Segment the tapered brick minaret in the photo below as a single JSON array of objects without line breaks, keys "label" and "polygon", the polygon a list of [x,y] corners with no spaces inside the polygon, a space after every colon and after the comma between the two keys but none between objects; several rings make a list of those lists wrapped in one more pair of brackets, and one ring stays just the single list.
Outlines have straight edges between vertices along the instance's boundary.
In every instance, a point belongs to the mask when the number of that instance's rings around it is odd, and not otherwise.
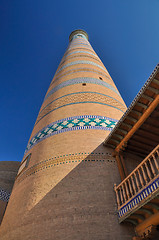
[{"label": "tapered brick minaret", "polygon": [[116,163],[111,156],[111,149],[104,147],[102,143],[125,111],[126,107],[117,89],[108,72],[88,41],[88,36],[86,32],[82,30],[76,30],[71,33],[69,40],[69,45],[51,83],[42,105],[25,152],[8,206],[0,228],[0,239],[3,240],[45,240],[62,240],[66,239],[73,240],[125,239],[130,239],[130,230],[119,225],[116,213],[116,206],[115,195],[113,189],[114,182],[119,182],[119,177]]}]

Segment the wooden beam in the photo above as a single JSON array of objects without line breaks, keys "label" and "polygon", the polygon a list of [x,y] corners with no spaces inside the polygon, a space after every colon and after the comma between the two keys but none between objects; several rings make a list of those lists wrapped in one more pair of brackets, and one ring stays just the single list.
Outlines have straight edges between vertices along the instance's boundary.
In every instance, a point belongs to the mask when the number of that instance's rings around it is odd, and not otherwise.
[{"label": "wooden beam", "polygon": [[137,114],[135,115],[141,116],[143,114],[140,112],[135,110],[131,110],[131,112]]},{"label": "wooden beam", "polygon": [[147,206],[149,206],[157,210],[159,210],[159,205],[158,204],[149,202],[148,204],[147,202]]},{"label": "wooden beam", "polygon": [[118,134],[114,134],[112,135],[120,139],[123,139],[123,136]]},{"label": "wooden beam", "polygon": [[138,121],[127,134],[124,138],[116,148],[116,150],[115,148],[116,152],[119,152],[127,141],[129,140],[136,131],[145,121],[156,107],[159,103],[159,95],[157,95],[155,99],[149,106],[147,109],[143,114]]},{"label": "wooden beam", "polygon": [[142,143],[136,140],[132,139],[130,139],[128,147],[129,146],[136,146],[137,144],[137,147],[141,147],[141,148],[145,149],[145,146],[146,148],[151,150],[154,146],[155,145],[151,145],[144,143]]},{"label": "wooden beam", "polygon": [[121,179],[122,182],[125,178],[125,176],[121,162],[118,154],[117,153],[116,158],[117,164],[119,172]]},{"label": "wooden beam", "polygon": [[133,150],[135,155],[135,150],[136,152],[137,153],[141,153],[142,155],[142,153],[146,155],[147,155],[151,152],[146,150],[148,149],[143,149],[139,148],[136,146],[129,145],[128,148],[128,150]]},{"label": "wooden beam", "polygon": [[159,80],[154,78],[153,81],[155,83],[159,85]]},{"label": "wooden beam", "polygon": [[147,87],[149,88],[146,90],[150,90],[150,91],[155,93],[158,94],[159,94],[159,90],[155,88],[151,87]]},{"label": "wooden beam", "polygon": [[132,128],[133,125],[128,124],[124,122],[123,122],[120,124],[129,128]]},{"label": "wooden beam", "polygon": [[110,143],[106,144],[104,142],[104,145],[112,148],[115,148],[116,146],[112,144],[108,144]]},{"label": "wooden beam", "polygon": [[139,129],[137,132],[137,134],[139,134],[148,138],[152,140],[153,142],[155,136],[156,139],[157,137],[157,143],[158,141],[158,135],[152,132],[147,129],[146,130],[144,129]]},{"label": "wooden beam", "polygon": [[136,152],[132,151],[134,150],[127,149],[127,152],[132,153],[130,154],[136,155],[140,157],[145,158],[145,157],[147,154]]},{"label": "wooden beam", "polygon": [[122,163],[125,175],[126,178],[128,176],[128,172],[126,167],[124,159],[122,154],[118,155],[120,156],[121,162]]},{"label": "wooden beam", "polygon": [[137,219],[145,220],[145,216],[141,214],[135,214],[137,213],[134,214],[131,216]]},{"label": "wooden beam", "polygon": [[[154,133],[158,136],[159,132],[159,128],[152,126],[154,125],[148,124],[146,121],[146,124],[145,122],[141,128],[146,131],[148,130],[149,132]],[[157,124],[158,124],[158,123],[157,122]]]},{"label": "wooden beam", "polygon": [[118,144],[119,142],[120,144],[120,140],[117,140],[113,138],[111,138],[111,142],[112,141]]},{"label": "wooden beam", "polygon": [[153,102],[154,98],[149,96],[145,94],[142,94],[142,96],[140,96],[151,102],[152,100]]},{"label": "wooden beam", "polygon": [[147,105],[143,104],[144,103],[137,102],[136,105],[141,107],[145,109],[147,108]]},{"label": "wooden beam", "polygon": [[126,219],[125,222],[127,222],[131,223],[136,226],[138,223],[138,221],[134,219]]},{"label": "wooden beam", "polygon": [[125,130],[124,130],[120,128],[116,130],[118,130],[119,131],[123,133],[123,134],[127,134],[129,132]]},{"label": "wooden beam", "polygon": [[154,139],[150,139],[146,137],[144,137],[140,135],[139,136],[136,132],[135,135],[134,134],[133,139],[138,141],[142,143],[147,143],[145,144],[151,145],[152,141],[156,143],[154,144],[158,144],[158,141],[155,142]]},{"label": "wooden beam", "polygon": [[130,116],[126,116],[126,119],[128,119],[132,121],[133,122],[137,122],[138,120],[137,119]]},{"label": "wooden beam", "polygon": [[153,211],[149,209],[143,207],[138,210],[145,213],[146,213],[150,215],[154,214],[153,213]]}]

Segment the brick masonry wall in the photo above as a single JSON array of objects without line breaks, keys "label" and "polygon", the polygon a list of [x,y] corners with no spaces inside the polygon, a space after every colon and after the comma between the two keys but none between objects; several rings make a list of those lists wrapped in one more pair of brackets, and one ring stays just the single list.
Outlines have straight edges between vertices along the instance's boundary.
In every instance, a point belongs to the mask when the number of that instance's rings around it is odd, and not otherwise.
[{"label": "brick masonry wall", "polygon": [[0,223],[1,223],[5,210],[6,207],[12,190],[16,175],[17,175],[18,167],[19,169],[20,162],[6,161],[0,161]]}]

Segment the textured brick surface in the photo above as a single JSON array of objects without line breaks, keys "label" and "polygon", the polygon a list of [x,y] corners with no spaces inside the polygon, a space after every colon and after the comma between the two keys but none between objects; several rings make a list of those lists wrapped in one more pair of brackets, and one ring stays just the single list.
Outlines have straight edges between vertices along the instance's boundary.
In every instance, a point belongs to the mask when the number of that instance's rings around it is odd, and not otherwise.
[{"label": "textured brick surface", "polygon": [[[32,153],[27,169],[17,178],[0,231],[0,238],[3,240],[28,240],[53,240],[74,239],[81,240],[85,239],[95,240],[110,239],[129,240],[133,234],[132,226],[118,225],[117,209],[115,195],[113,188],[114,184],[120,182],[117,166],[115,161],[111,156],[111,149],[104,147],[102,143],[110,131],[106,130],[93,129],[77,130],[75,131],[63,132],[44,139],[33,146],[26,154]],[[116,104],[120,102],[120,106],[124,112],[126,107],[107,71],[102,63],[91,48],[87,40],[81,38],[77,38],[72,40],[59,66],[46,95],[53,89],[56,91],[44,100],[37,119],[39,120],[42,115],[43,108],[50,104],[47,109],[47,115],[35,124],[30,139],[49,124],[62,119],[76,116],[91,115],[101,116],[119,120],[123,113],[121,110],[116,108]],[[83,78],[86,82],[88,78],[94,78],[111,86],[109,89],[101,84],[85,82],[86,86],[82,86],[82,82],[54,89],[58,85],[75,78]],[[69,103],[78,103],[69,105],[50,111],[57,106],[52,101],[62,96],[75,93],[79,93],[79,99],[75,98],[69,98]],[[68,103],[68,99],[62,98],[57,102],[60,105]],[[96,98],[97,93],[108,95],[101,100]],[[80,53],[83,51],[91,52],[95,55]],[[107,105],[95,103],[93,101],[105,102]],[[92,102],[86,102],[89,98]],[[87,94],[87,98],[85,92],[92,92]]]},{"label": "textured brick surface", "polygon": [[0,223],[1,223],[5,210],[5,209],[7,205],[7,201],[8,197],[10,194],[12,190],[15,179],[20,163],[21,162],[5,161],[0,161]]}]

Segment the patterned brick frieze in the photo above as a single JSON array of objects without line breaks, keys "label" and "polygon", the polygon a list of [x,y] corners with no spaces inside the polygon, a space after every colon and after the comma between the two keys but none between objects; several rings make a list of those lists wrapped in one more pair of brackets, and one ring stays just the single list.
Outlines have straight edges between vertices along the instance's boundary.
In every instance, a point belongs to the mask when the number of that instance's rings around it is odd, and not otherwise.
[{"label": "patterned brick frieze", "polygon": [[101,69],[107,73],[108,73],[106,69],[102,66],[94,62],[90,61],[80,60],[82,61],[78,60],[80,61],[74,61],[65,65],[64,65],[55,73],[57,74],[64,69],[68,67],[80,64],[86,64],[95,66]]},{"label": "patterned brick frieze", "polygon": [[0,200],[7,202],[8,202],[10,197],[10,193],[9,193],[3,189],[1,187],[0,190]]},{"label": "patterned brick frieze", "polygon": [[114,98],[105,94],[98,93],[94,92],[75,92],[77,93],[73,93],[62,96],[52,101],[48,104],[40,111],[36,121],[35,125],[44,117],[50,113],[56,110],[65,106],[73,105],[74,104],[93,103],[105,105],[110,107],[115,108],[124,113],[125,109],[126,109],[125,105],[120,102]]},{"label": "patterned brick frieze", "polygon": [[43,100],[45,100],[54,93],[60,89],[71,85],[82,83],[87,83],[100,85],[105,87],[111,90],[116,93],[120,96],[119,92],[117,91],[115,87],[114,87],[108,83],[99,79],[95,78],[85,77],[81,78],[76,78],[65,81],[51,89],[45,97],[45,99]]},{"label": "patterned brick frieze", "polygon": [[28,144],[26,149],[25,153],[29,150],[36,144],[41,141],[53,135],[68,131],[80,130],[93,129],[106,130],[111,131],[117,122],[117,120],[106,117],[100,116],[89,115],[85,115],[83,116],[79,116],[71,117],[59,120],[48,125],[42,129],[36,134],[33,137]]},{"label": "patterned brick frieze", "polygon": [[115,163],[115,160],[112,160],[111,153],[103,152],[105,153],[86,153],[81,152],[79,153],[72,153],[60,156],[56,156],[52,157],[49,159],[44,160],[38,163],[27,169],[19,175],[16,181],[19,182],[23,180],[27,177],[33,174],[35,174],[42,170],[45,170],[55,166],[61,166],[64,164],[76,163],[85,162],[102,162]]}]

